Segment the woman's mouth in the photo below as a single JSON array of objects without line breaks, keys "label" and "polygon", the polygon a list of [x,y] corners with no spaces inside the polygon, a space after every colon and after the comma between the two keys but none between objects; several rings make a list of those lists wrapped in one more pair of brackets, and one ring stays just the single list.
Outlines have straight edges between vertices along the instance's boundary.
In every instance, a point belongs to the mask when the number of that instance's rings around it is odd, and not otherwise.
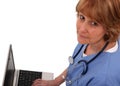
[{"label": "woman's mouth", "polygon": [[79,35],[77,36],[83,39],[87,39],[88,37],[84,35]]}]

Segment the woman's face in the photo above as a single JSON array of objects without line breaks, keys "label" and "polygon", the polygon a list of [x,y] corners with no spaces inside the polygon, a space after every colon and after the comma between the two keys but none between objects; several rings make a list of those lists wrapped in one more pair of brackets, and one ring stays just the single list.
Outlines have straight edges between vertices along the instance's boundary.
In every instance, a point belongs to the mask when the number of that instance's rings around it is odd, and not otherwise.
[{"label": "woman's face", "polygon": [[89,18],[83,14],[82,13],[78,13],[77,17],[77,21],[76,25],[77,27],[77,38],[79,43],[84,44],[90,44],[101,43],[99,42],[103,43],[104,42],[104,38],[103,38],[106,32],[102,25],[97,22],[96,21]]}]

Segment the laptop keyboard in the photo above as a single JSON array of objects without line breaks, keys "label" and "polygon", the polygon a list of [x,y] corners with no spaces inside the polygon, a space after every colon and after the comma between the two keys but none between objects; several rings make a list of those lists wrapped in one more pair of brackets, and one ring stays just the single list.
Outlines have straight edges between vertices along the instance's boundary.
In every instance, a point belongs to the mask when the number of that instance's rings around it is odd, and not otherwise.
[{"label": "laptop keyboard", "polygon": [[20,73],[18,82],[18,86],[31,86],[34,80],[38,78],[40,78],[40,80],[42,76],[42,72],[36,72],[30,71],[20,70]]}]

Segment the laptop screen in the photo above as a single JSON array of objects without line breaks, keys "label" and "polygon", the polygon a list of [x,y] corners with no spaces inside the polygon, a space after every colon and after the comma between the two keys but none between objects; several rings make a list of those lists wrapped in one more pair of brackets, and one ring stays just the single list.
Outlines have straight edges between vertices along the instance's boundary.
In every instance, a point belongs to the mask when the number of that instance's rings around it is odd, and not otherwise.
[{"label": "laptop screen", "polygon": [[14,61],[13,56],[12,45],[10,45],[9,50],[7,64],[6,69],[5,73],[6,71],[5,75],[4,84],[3,82],[4,85],[2,86],[13,86],[13,82],[15,69]]}]

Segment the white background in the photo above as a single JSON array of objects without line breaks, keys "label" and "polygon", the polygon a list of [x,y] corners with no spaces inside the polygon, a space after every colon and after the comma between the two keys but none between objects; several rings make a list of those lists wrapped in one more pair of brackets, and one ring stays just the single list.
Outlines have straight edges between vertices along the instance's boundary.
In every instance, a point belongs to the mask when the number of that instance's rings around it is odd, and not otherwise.
[{"label": "white background", "polygon": [[[15,64],[17,69],[38,70],[36,71],[52,72],[54,73],[54,77],[58,76],[68,65],[68,56],[73,54],[74,47],[75,47],[77,43],[76,36],[76,16],[75,7],[77,3],[78,0],[0,0],[0,82],[1,86],[2,86],[2,82],[4,74],[5,67],[8,51],[9,45],[12,44],[13,51],[14,55]],[[61,86],[65,86],[65,83],[61,85]]]}]

